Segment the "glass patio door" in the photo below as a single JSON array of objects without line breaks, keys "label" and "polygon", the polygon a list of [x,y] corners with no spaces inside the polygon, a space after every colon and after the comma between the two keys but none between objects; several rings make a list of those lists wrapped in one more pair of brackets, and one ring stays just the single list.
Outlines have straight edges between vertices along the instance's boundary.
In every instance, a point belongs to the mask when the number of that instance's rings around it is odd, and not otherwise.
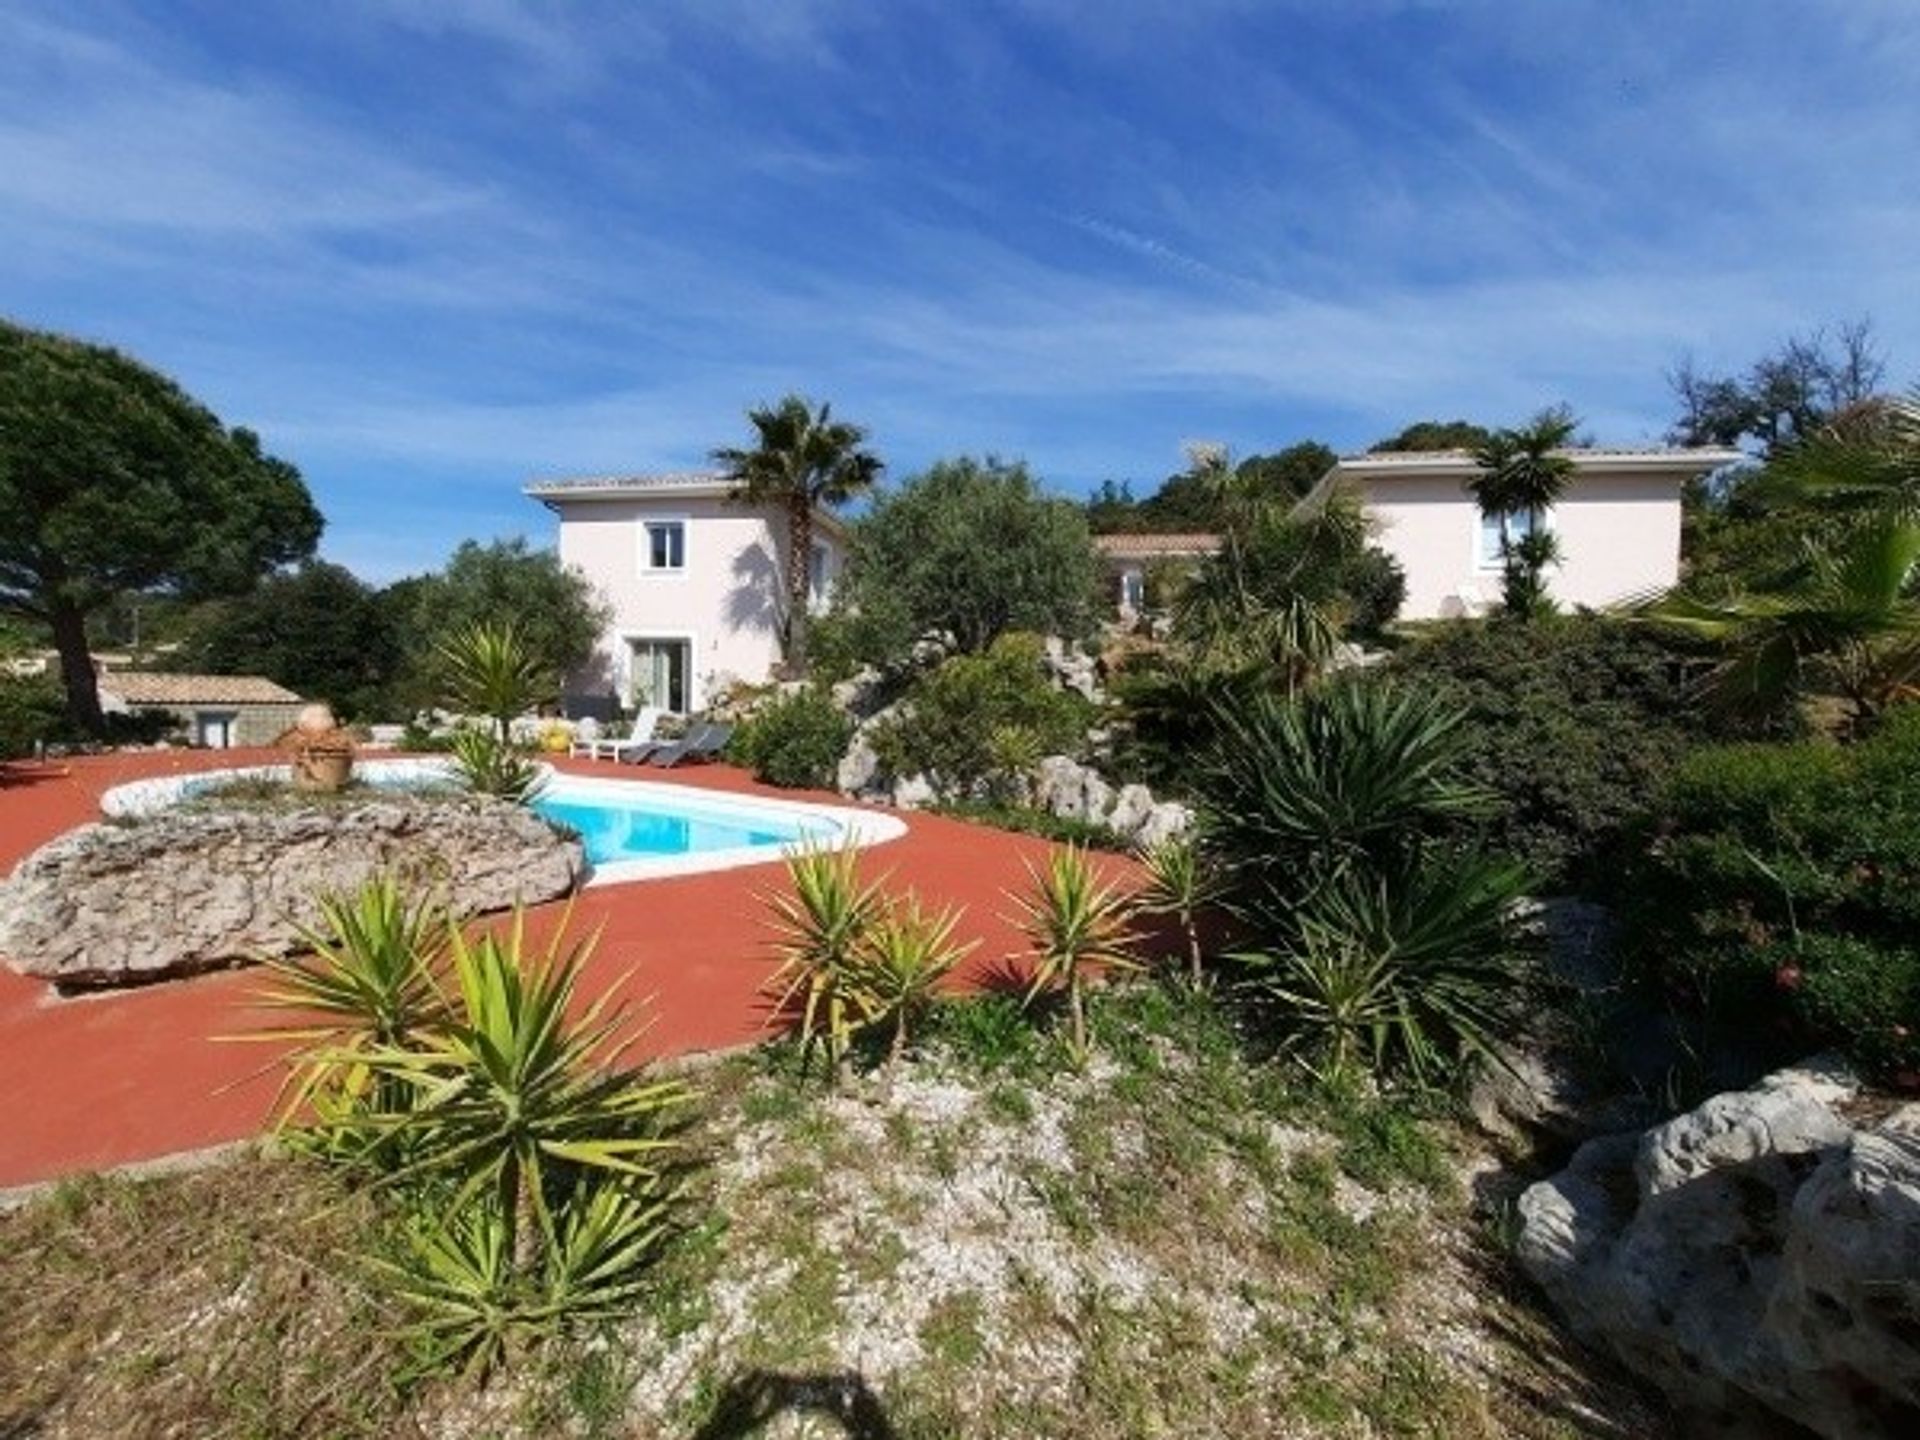
[{"label": "glass patio door", "polygon": [[630,700],[633,708],[652,705],[673,713],[686,713],[689,707],[688,681],[690,669],[690,643],[684,640],[654,639],[632,640]]}]

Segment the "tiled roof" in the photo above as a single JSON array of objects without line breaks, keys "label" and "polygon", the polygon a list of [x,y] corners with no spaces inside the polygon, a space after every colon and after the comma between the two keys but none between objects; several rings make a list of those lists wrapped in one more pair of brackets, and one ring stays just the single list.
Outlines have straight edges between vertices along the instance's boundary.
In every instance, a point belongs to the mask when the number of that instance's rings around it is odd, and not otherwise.
[{"label": "tiled roof", "polygon": [[1094,536],[1095,546],[1105,555],[1115,558],[1203,555],[1217,553],[1221,543],[1218,535],[1203,533],[1127,533]]},{"label": "tiled roof", "polygon": [[207,675],[130,671],[114,671],[101,676],[100,689],[130,705],[250,704],[300,703],[301,696],[261,676]]}]

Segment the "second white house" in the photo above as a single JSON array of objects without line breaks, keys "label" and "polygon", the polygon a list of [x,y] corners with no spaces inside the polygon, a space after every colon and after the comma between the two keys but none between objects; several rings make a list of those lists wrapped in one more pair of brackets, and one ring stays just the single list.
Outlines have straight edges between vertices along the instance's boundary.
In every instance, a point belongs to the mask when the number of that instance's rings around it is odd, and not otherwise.
[{"label": "second white house", "polygon": [[[1738,450],[1711,448],[1616,449],[1578,448],[1562,452],[1574,465],[1562,498],[1542,515],[1509,517],[1505,526],[1513,535],[1535,523],[1555,533],[1560,561],[1547,574],[1554,599],[1569,607],[1601,608],[1674,585],[1679,578],[1683,487],[1687,481],[1744,458]],[[1407,591],[1400,618],[1414,620],[1479,615],[1500,605],[1502,522],[1482,514],[1468,484],[1480,473],[1467,451],[1371,452],[1339,459],[1304,503],[1309,505],[1337,486],[1356,495],[1376,527],[1373,542],[1392,555],[1405,572]]]}]

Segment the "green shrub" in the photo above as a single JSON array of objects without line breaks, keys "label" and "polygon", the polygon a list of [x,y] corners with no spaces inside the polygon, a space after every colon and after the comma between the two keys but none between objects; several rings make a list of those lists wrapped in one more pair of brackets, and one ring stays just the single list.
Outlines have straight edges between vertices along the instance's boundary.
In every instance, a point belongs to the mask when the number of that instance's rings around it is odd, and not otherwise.
[{"label": "green shrub", "polygon": [[1624,827],[1644,811],[1689,746],[1704,737],[1688,698],[1691,660],[1645,628],[1590,615],[1520,623],[1498,617],[1436,626],[1402,650],[1387,668],[1394,678],[1463,711],[1466,752],[1463,774],[1497,794],[1500,807],[1484,831],[1493,847],[1520,857],[1551,883],[1576,883],[1596,878],[1614,857]]},{"label": "green shrub", "polygon": [[1188,796],[1194,759],[1208,750],[1218,738],[1216,720],[1220,713],[1237,709],[1271,686],[1271,680],[1256,669],[1198,665],[1164,654],[1147,654],[1128,661],[1112,678],[1108,687],[1119,707],[1112,766],[1119,779],[1147,784],[1159,796]]},{"label": "green shrub", "polygon": [[64,700],[59,685],[47,676],[14,677],[0,676],[0,760],[19,758],[31,755],[36,743],[62,738],[68,729]]},{"label": "green shrub", "polygon": [[791,788],[829,788],[853,734],[853,722],[834,703],[826,691],[816,686],[776,696],[762,705],[736,733],[730,750],[765,783]]},{"label": "green shrub", "polygon": [[1724,746],[1701,751],[1680,766],[1660,797],[1624,884],[1628,949],[1640,977],[1700,1028],[1703,1045],[1741,1047],[1755,1066],[1823,1045],[1841,1045],[1860,1063],[1881,1073],[1920,1066],[1920,1051],[1908,1032],[1920,1016],[1914,945],[1920,930],[1920,705],[1891,712],[1877,733],[1849,748],[1822,741]]},{"label": "green shrub", "polygon": [[932,812],[992,827],[1101,851],[1124,852],[1131,848],[1130,842],[1104,823],[1057,815],[1030,805],[981,801],[957,800],[938,802],[928,807]]},{"label": "green shrub", "polygon": [[909,691],[901,713],[874,730],[874,746],[885,768],[897,776],[924,774],[942,795],[957,798],[1005,798],[1034,761],[1049,753],[1077,753],[1083,749],[1093,709],[1083,698],[1054,688],[1043,671],[1043,641],[1031,634],[1002,635],[984,654],[955,656],[917,680]]},{"label": "green shrub", "polygon": [[75,729],[68,715],[64,693],[57,679],[51,675],[15,677],[0,674],[0,761],[23,758],[32,754],[36,743],[63,744],[149,745],[181,729],[179,720],[169,712],[152,708],[107,714],[102,732],[97,736]]},{"label": "green shrub", "polygon": [[1920,949],[1883,945],[1842,936],[1802,936],[1793,959],[1799,976],[1788,970],[1775,971],[1776,985],[1784,980],[1798,1017],[1816,1033],[1845,1038],[1851,1054],[1872,1073],[1891,1076],[1920,1072],[1920,966]]}]

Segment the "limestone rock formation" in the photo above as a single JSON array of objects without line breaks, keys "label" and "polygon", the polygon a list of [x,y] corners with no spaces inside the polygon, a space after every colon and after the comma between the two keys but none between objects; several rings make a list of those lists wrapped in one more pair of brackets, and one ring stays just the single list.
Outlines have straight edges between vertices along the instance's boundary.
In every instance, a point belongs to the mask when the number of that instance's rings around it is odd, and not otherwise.
[{"label": "limestone rock formation", "polygon": [[1910,1105],[1857,1130],[1846,1115],[1858,1085],[1834,1063],[1818,1062],[1776,1073],[1751,1089],[1715,1096],[1696,1109],[1646,1131],[1602,1137],[1581,1146],[1564,1172],[1527,1190],[1520,1200],[1519,1260],[1579,1332],[1655,1382],[1720,1435],[1780,1434],[1782,1419],[1827,1436],[1869,1440],[1920,1433],[1920,1105]]},{"label": "limestone rock formation", "polygon": [[522,807],[479,797],[394,797],[346,806],[167,810],[134,824],[93,824],[61,836],[27,857],[0,888],[0,952],[15,969],[71,988],[115,986],[239,964],[299,949],[298,926],[315,919],[315,894],[353,889],[378,872],[396,873],[421,891],[434,893],[459,917],[550,899],[573,890],[585,873],[583,847]]}]

